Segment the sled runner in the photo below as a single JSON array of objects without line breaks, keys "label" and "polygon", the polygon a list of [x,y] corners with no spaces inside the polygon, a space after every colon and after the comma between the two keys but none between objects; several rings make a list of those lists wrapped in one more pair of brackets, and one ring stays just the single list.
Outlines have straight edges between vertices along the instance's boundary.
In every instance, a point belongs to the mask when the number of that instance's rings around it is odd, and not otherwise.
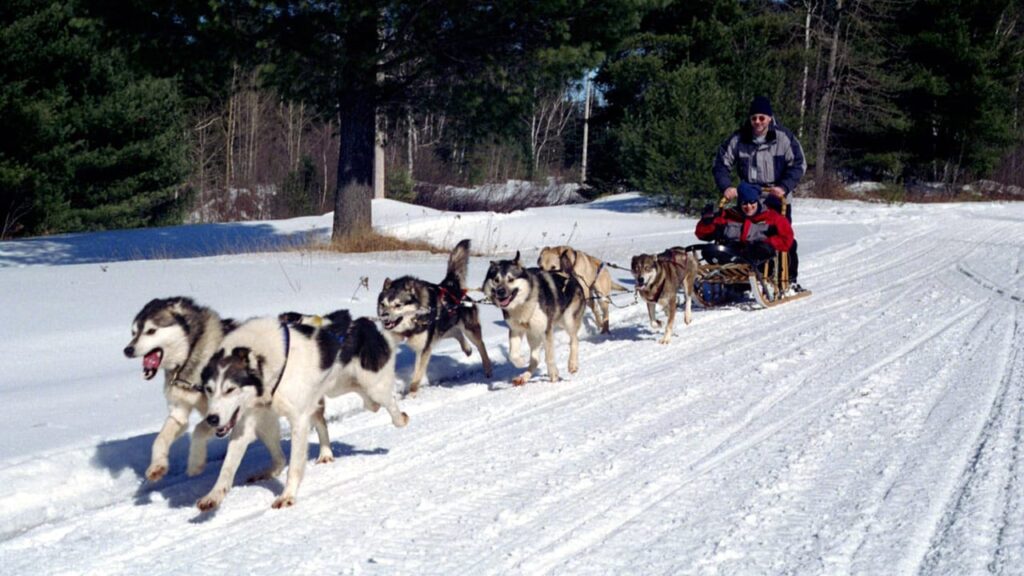
[{"label": "sled runner", "polygon": [[809,296],[812,292],[805,290],[795,292],[790,289],[788,274],[788,254],[783,252],[760,264],[752,264],[723,244],[708,243],[691,245],[686,248],[698,258],[699,270],[694,283],[695,298],[705,308],[736,302],[747,292],[760,306],[767,308]]}]

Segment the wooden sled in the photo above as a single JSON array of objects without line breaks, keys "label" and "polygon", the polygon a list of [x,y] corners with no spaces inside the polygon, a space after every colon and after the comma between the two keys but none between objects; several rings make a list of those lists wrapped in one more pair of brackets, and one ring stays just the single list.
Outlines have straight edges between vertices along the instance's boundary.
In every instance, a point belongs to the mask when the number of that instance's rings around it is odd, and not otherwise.
[{"label": "wooden sled", "polygon": [[711,243],[687,246],[687,251],[692,252],[698,260],[699,270],[694,284],[695,298],[703,307],[708,308],[736,302],[746,291],[763,309],[811,296],[811,291],[791,292],[788,276],[788,253],[781,253],[759,265],[753,265],[732,251],[725,245]]}]

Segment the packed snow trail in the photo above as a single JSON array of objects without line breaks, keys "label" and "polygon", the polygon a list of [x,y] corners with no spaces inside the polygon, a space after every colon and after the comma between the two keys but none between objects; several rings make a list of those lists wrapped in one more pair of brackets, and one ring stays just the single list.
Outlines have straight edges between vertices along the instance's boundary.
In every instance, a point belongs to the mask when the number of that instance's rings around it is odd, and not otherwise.
[{"label": "packed snow trail", "polygon": [[[507,384],[518,371],[507,362],[507,335],[496,309],[481,307],[484,335],[496,367],[493,380],[484,379],[477,356],[466,358],[451,339],[437,346],[428,373],[432,382],[401,404],[412,419],[407,429],[394,429],[385,415],[362,412],[350,396],[327,403],[336,462],[308,468],[294,509],[270,510],[281,481],[235,486],[217,511],[201,515],[193,505],[212,485],[224,454],[224,441],[213,442],[206,471],[196,479],[184,476],[184,442],[175,445],[169,477],[151,486],[141,478],[161,412],[136,434],[90,438],[0,462],[0,551],[5,573],[148,574],[298,573],[387,574],[1024,574],[1024,321],[1024,206],[987,204],[892,207],[802,200],[795,225],[801,242],[801,280],[814,291],[813,297],[763,311],[744,305],[697,311],[690,327],[678,320],[672,344],[659,345],[644,308],[621,296],[611,313],[612,335],[586,334],[580,346],[581,371],[566,373],[567,337],[558,335],[556,353],[565,381],[550,384],[543,370],[523,388]],[[396,219],[392,232],[493,241],[503,257],[519,249],[530,263],[538,247],[574,221],[575,246],[622,265],[634,254],[692,242],[692,221],[638,210],[631,199],[622,213],[598,204],[505,215],[450,215],[424,211],[421,218]],[[309,264],[305,255],[208,259],[209,275],[288,266],[286,280],[318,295],[282,297],[281,310],[347,306],[360,314],[373,314],[373,295],[354,299],[359,275],[369,273],[374,290],[384,277],[413,273],[432,280],[443,275],[444,256],[328,257]],[[115,351],[79,369],[84,383],[113,378],[137,387],[138,366],[126,367]],[[239,480],[266,466],[270,456],[256,443],[244,459]],[[321,267],[360,270],[328,285],[317,276]],[[470,283],[481,281],[490,256],[471,259]],[[109,325],[123,341],[134,309]],[[404,349],[399,356],[399,378],[408,379],[413,357]],[[142,282],[134,301],[159,296]],[[189,264],[167,261],[168,277]],[[607,233],[611,219],[619,223],[621,238]],[[123,417],[110,407],[95,419]]]}]

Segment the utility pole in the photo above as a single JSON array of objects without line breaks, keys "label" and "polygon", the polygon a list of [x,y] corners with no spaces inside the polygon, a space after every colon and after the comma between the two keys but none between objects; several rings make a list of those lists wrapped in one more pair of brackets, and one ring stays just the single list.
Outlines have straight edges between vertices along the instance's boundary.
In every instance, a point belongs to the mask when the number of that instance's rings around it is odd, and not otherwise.
[{"label": "utility pole", "polygon": [[587,176],[587,161],[588,139],[589,122],[591,102],[591,81],[589,75],[585,80],[585,93],[584,116],[583,128],[581,174],[581,184],[585,184]]}]

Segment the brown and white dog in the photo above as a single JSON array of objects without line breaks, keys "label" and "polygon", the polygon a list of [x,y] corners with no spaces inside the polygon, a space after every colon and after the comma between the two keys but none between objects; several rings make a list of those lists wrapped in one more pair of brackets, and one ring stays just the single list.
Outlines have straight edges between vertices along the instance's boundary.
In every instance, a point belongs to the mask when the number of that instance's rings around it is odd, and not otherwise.
[{"label": "brown and white dog", "polygon": [[[538,268],[549,271],[561,271],[572,274],[580,284],[601,333],[609,333],[609,306],[607,298],[613,290],[626,292],[628,289],[614,281],[605,266],[604,262],[590,255],[567,246],[554,246],[542,248],[537,260]],[[571,265],[571,270],[561,270],[564,254]]]},{"label": "brown and white dog", "polygon": [[657,255],[641,254],[632,257],[631,268],[636,283],[637,291],[646,302],[652,328],[658,329],[663,325],[656,319],[655,305],[660,304],[667,313],[667,320],[664,333],[658,343],[667,344],[671,339],[677,304],[677,292],[683,290],[685,305],[684,320],[686,324],[690,324],[692,317],[691,308],[694,291],[694,282],[699,269],[696,257],[681,247],[673,247]]}]

